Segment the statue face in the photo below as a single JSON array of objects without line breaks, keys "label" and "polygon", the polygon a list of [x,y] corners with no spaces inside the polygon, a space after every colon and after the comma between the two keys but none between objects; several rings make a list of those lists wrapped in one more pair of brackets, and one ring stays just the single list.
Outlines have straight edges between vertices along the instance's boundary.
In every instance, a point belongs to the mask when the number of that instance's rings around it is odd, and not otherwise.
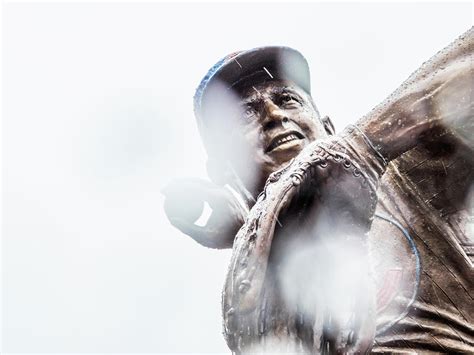
[{"label": "statue face", "polygon": [[[281,81],[271,81],[264,83],[247,87],[239,91],[241,111],[241,129],[235,134],[240,141],[239,147],[247,146],[245,159],[240,159],[246,162],[245,166],[236,166],[235,169],[240,177],[245,177],[249,169],[257,173],[252,184],[257,190],[261,189],[269,174],[283,167],[303,149],[310,142],[328,135],[317,111],[314,106],[310,97],[304,91],[294,84]],[[256,190],[249,186],[250,191]]]}]

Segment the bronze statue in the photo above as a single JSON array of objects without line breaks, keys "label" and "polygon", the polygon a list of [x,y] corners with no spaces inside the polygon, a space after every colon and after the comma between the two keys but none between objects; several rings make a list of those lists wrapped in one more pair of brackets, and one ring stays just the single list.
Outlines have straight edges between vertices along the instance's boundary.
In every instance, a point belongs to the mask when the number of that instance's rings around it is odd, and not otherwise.
[{"label": "bronze statue", "polygon": [[[308,65],[301,53],[286,47],[266,47],[235,53],[218,62],[203,80],[195,95],[195,114],[209,156],[208,169],[212,182],[184,179],[166,187],[165,210],[172,224],[207,247],[234,249],[222,297],[224,336],[233,353],[404,353],[474,353],[474,324],[473,283],[474,237],[472,230],[474,142],[473,138],[474,32],[472,28],[425,63],[388,98],[355,124],[336,134],[329,118],[321,117],[311,97]],[[211,206],[212,214],[204,227],[193,224],[201,212],[204,200]]]}]

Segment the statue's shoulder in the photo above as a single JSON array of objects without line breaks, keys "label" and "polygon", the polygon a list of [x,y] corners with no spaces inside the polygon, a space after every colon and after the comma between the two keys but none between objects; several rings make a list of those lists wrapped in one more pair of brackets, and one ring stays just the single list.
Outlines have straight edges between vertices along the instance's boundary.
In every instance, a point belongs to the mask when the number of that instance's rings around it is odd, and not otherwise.
[{"label": "statue's shoulder", "polygon": [[[423,143],[391,162],[381,181],[378,193],[379,200],[377,211],[395,217],[406,228],[423,236],[423,240],[427,241],[433,244],[430,248],[439,249],[439,255],[449,254],[454,250],[461,255],[459,260],[465,259],[468,265],[474,263],[474,245],[472,241],[474,198],[474,191],[472,183],[474,179],[474,159],[470,150],[451,137],[446,136],[441,139]],[[374,219],[374,226],[387,223]],[[434,234],[433,229],[440,232]]]},{"label": "statue's shoulder", "polygon": [[407,152],[392,162],[389,167],[387,176],[382,181],[382,186],[396,185],[407,198],[415,198],[434,210],[439,216],[443,218],[469,208],[469,197],[474,174],[474,158],[471,149],[464,145],[454,137],[449,135],[431,137],[425,141],[420,142],[415,148]]}]

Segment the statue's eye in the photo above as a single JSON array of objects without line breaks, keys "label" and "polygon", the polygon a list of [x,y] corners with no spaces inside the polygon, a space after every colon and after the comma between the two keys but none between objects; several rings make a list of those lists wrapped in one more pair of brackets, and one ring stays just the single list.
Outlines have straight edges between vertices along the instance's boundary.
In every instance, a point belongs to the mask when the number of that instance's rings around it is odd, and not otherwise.
[{"label": "statue's eye", "polygon": [[245,105],[242,110],[243,116],[245,119],[249,119],[253,118],[255,114],[255,110],[253,106],[249,105]]},{"label": "statue's eye", "polygon": [[299,102],[299,101],[294,95],[288,94],[283,94],[280,99],[280,101],[282,105],[286,105],[288,106],[294,104],[298,104]]}]

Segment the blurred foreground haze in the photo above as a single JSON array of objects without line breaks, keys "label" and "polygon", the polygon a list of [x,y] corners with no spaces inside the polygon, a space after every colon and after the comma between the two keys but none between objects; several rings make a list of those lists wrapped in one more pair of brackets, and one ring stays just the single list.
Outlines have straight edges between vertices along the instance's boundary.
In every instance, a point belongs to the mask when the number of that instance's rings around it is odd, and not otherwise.
[{"label": "blurred foreground haze", "polygon": [[464,3],[258,3],[222,4],[214,3],[7,3],[3,7],[2,203],[2,353],[103,352],[140,353],[229,353],[221,332],[220,295],[231,252],[206,249],[173,228],[164,216],[161,189],[172,177],[189,176],[205,178],[206,157],[193,116],[192,98],[201,78],[216,61],[230,52],[265,45],[286,45],[302,51],[311,66],[313,95],[321,114],[332,117],[338,130],[361,117],[387,96],[424,61],[472,26],[472,3]]}]

